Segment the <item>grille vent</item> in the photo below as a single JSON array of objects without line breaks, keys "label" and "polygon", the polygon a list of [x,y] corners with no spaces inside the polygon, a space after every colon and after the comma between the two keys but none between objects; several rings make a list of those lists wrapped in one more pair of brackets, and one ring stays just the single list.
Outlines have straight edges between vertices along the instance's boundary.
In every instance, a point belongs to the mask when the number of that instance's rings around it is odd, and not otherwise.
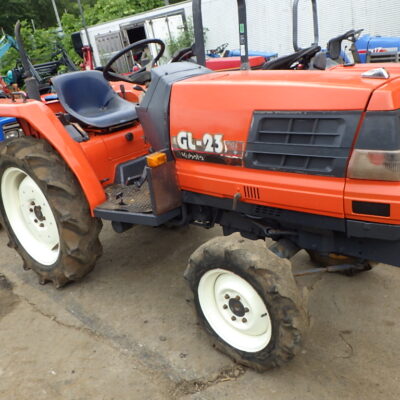
[{"label": "grille vent", "polygon": [[244,186],[244,194],[246,199],[252,199],[256,200],[260,199],[260,195],[259,188],[257,187],[248,186]]},{"label": "grille vent", "polygon": [[295,113],[256,111],[249,136],[245,158],[245,166],[249,168],[330,176],[344,176],[350,149],[360,116],[362,112],[301,112]]},{"label": "grille vent", "polygon": [[268,217],[280,217],[282,213],[282,210],[274,208],[263,206],[257,205],[254,210],[254,211],[257,216]]}]

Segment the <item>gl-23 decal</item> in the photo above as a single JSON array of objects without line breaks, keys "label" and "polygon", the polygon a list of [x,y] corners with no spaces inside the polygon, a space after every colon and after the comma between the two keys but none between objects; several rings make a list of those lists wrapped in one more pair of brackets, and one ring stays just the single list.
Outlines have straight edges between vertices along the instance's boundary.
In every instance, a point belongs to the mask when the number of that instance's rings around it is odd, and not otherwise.
[{"label": "gl-23 decal", "polygon": [[183,150],[196,151],[200,151],[208,153],[218,153],[220,154],[224,152],[223,134],[213,134],[205,133],[200,140],[193,139],[193,134],[190,132],[180,131],[176,137],[176,144],[179,149]]},{"label": "gl-23 decal", "polygon": [[244,143],[239,141],[229,141],[223,140],[224,136],[223,134],[216,134],[204,133],[201,139],[194,138],[192,132],[181,131],[174,137],[172,137],[172,150],[177,158],[222,164],[241,165],[244,151]]}]

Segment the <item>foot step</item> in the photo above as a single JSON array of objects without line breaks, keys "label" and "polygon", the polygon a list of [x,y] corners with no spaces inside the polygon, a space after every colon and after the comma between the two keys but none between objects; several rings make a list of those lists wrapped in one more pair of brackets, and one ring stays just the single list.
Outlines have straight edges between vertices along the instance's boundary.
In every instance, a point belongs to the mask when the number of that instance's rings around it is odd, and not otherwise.
[{"label": "foot step", "polygon": [[99,206],[103,209],[124,211],[134,213],[152,213],[152,206],[149,188],[147,182],[146,182],[139,188],[134,185],[128,185],[116,184],[108,186],[105,190],[108,200]]}]

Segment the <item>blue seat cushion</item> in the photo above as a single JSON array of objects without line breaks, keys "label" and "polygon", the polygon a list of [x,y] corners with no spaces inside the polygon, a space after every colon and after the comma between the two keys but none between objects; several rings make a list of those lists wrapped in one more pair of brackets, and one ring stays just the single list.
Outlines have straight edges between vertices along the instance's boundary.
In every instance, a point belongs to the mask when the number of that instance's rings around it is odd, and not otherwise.
[{"label": "blue seat cushion", "polygon": [[67,112],[76,120],[88,126],[104,129],[117,125],[129,123],[137,119],[136,109],[134,104],[121,98],[111,87],[108,82],[104,79],[102,72],[98,71],[79,71],[64,74],[52,78],[52,83],[61,104]]}]

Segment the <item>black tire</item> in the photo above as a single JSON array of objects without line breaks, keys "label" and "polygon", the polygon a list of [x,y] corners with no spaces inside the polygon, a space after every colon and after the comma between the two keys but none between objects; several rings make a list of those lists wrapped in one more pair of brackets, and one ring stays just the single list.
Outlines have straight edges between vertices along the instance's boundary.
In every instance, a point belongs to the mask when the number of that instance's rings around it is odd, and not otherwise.
[{"label": "black tire", "polygon": [[[67,165],[57,153],[46,141],[28,137],[8,140],[1,145],[0,158],[0,195],[2,199],[0,203],[0,209],[4,225],[9,237],[9,246],[15,248],[23,260],[24,269],[31,269],[38,274],[40,283],[53,282],[57,288],[64,286],[68,282],[80,279],[90,272],[94,267],[96,261],[102,253],[102,247],[99,240],[99,235],[102,225],[101,220],[91,217],[88,203],[76,178]],[[11,168],[17,168],[31,178],[40,189],[49,205],[57,226],[59,238],[57,261],[50,265],[44,265],[33,258],[26,250],[13,230],[7,216],[3,202],[3,178],[5,172]]]},{"label": "black tire", "polygon": [[[194,295],[195,304],[200,324],[204,327],[216,348],[231,357],[234,361],[259,371],[263,371],[275,367],[280,366],[292,359],[301,348],[302,337],[308,325],[308,320],[303,303],[303,299],[294,280],[289,261],[278,257],[268,250],[263,242],[244,239],[237,235],[233,235],[229,237],[219,237],[211,240],[198,248],[190,257],[189,264],[185,272],[185,278],[189,283]],[[250,352],[241,350],[224,341],[211,326],[202,309],[199,299],[199,285],[202,278],[206,273],[215,269],[220,269],[232,272],[249,283],[261,298],[268,310],[272,328],[271,338],[264,348],[255,352]]]},{"label": "black tire", "polygon": [[320,253],[312,250],[306,250],[312,262],[318,267],[323,268],[331,266],[346,264],[350,264],[354,265],[354,268],[348,269],[349,270],[334,272],[339,274],[351,277],[359,274],[365,272],[369,271],[374,267],[370,263],[358,259],[354,257],[337,255],[337,254]]}]

